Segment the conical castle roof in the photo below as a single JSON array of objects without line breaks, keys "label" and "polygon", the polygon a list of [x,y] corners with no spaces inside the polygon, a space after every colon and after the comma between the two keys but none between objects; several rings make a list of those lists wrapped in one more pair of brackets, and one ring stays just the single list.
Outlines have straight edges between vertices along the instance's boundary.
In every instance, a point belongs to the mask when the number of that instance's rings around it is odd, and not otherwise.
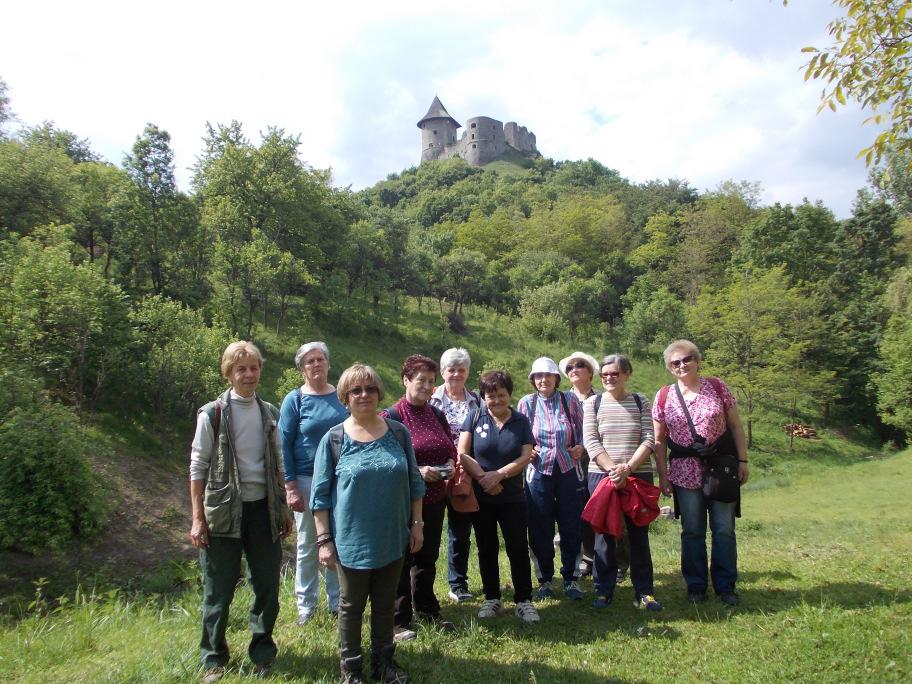
[{"label": "conical castle roof", "polygon": [[438,119],[449,119],[457,128],[462,127],[447,111],[437,96],[435,96],[427,112],[421,120],[417,124],[418,128],[422,128],[422,124],[429,120]]}]

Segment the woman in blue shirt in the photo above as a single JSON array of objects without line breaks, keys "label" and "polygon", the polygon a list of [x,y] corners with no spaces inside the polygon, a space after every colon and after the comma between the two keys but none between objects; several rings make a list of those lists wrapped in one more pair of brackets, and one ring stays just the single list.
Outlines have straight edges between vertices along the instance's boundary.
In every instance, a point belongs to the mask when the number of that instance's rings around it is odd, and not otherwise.
[{"label": "woman in blue shirt", "polygon": [[[284,461],[286,498],[295,518],[297,531],[297,556],[295,588],[299,625],[304,625],[315,616],[318,599],[320,571],[317,560],[316,533],[313,515],[308,506],[313,473],[314,458],[318,444],[329,429],[345,420],[349,413],[338,400],[335,387],[328,383],[329,350],[323,341],[312,341],[301,346],[295,356],[295,364],[305,381],[302,386],[288,393],[282,402],[279,423]],[[339,589],[336,571],[323,569],[329,610],[333,613],[338,611]]]},{"label": "woman in blue shirt", "polygon": [[383,682],[407,682],[409,677],[393,660],[394,600],[406,551],[416,554],[424,544],[422,502],[425,491],[424,482],[418,469],[408,430],[399,422],[381,418],[376,411],[384,392],[382,381],[374,369],[362,364],[355,364],[346,370],[339,379],[337,394],[352,414],[342,424],[325,435],[317,450],[310,504],[315,516],[319,560],[325,567],[338,569],[340,584],[339,616],[340,660],[343,682],[357,683],[362,681],[361,626],[367,599],[371,599],[371,664],[373,679]]}]

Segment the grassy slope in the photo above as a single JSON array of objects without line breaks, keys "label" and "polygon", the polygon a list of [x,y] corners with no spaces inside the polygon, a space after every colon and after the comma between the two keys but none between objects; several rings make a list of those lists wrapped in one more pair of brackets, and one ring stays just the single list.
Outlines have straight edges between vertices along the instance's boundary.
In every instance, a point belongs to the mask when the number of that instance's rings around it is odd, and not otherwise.
[{"label": "grassy slope", "polygon": [[[739,523],[742,607],[730,611],[714,601],[698,608],[687,605],[678,571],[678,542],[675,524],[659,520],[651,529],[658,595],[667,608],[657,616],[638,613],[628,604],[629,581],[619,587],[615,606],[604,612],[558,600],[543,604],[541,626],[528,630],[510,615],[480,624],[473,618],[478,604],[445,607],[446,615],[461,627],[457,638],[425,630],[417,641],[400,648],[401,660],[420,682],[485,680],[556,682],[651,681],[903,681],[912,677],[909,636],[912,631],[907,561],[912,555],[912,533],[893,492],[912,475],[912,451],[882,459],[879,450],[861,440],[849,441],[827,432],[820,442],[800,442],[789,455],[776,416],[765,416],[755,431],[754,478],[745,494],[744,517]],[[0,681],[193,681],[197,678],[198,594],[195,587],[177,593],[81,596],[48,615],[35,615],[0,627]],[[389,385],[389,401],[399,395],[395,372],[402,357],[417,350],[437,356],[454,338],[440,329],[436,304],[419,311],[384,312],[384,323],[294,324],[294,338],[262,336],[269,358],[263,389],[274,386],[299,340],[323,337],[330,343],[336,373],[357,358],[376,364]],[[281,651],[276,677],[285,681],[336,681],[334,623],[325,615],[302,630],[294,625],[293,577],[287,575],[283,584],[283,608],[277,633]],[[520,336],[515,322],[472,311],[472,333],[457,342],[471,349],[476,369],[496,362],[518,373],[516,398],[525,392],[523,370],[541,352],[560,358],[577,345],[552,345]],[[238,664],[245,649],[247,589],[240,589],[228,636]],[[659,364],[636,360],[633,386],[651,395],[667,378]],[[445,596],[444,573],[439,573],[438,595]],[[473,590],[478,590],[477,572],[472,571]]]}]

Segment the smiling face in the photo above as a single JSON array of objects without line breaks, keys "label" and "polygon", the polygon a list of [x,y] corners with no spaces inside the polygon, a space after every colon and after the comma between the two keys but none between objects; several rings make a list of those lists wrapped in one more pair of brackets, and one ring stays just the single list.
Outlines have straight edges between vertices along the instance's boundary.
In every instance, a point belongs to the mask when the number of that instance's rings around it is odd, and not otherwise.
[{"label": "smiling face", "polygon": [[329,365],[322,351],[318,349],[314,349],[307,353],[301,360],[300,369],[306,384],[320,386],[326,383]]},{"label": "smiling face", "polygon": [[605,390],[619,397],[623,397],[626,393],[626,385],[630,376],[629,372],[623,372],[618,363],[602,365],[600,374]]},{"label": "smiling face", "polygon": [[493,391],[489,390],[484,396],[485,404],[489,413],[498,418],[503,418],[510,414],[510,410],[511,394],[503,386],[497,386]]},{"label": "smiling face", "polygon": [[591,386],[593,379],[593,375],[592,368],[584,361],[580,359],[571,359],[567,364],[565,371],[573,386],[580,386],[584,388]]},{"label": "smiling face", "polygon": [[455,392],[461,392],[464,388],[468,373],[468,368],[463,365],[457,365],[455,366],[449,366],[443,369],[442,376],[449,389]]},{"label": "smiling face", "polygon": [[700,362],[698,355],[689,350],[683,349],[681,350],[675,350],[670,354],[668,367],[671,373],[677,378],[681,380],[690,380],[694,378],[699,374]]},{"label": "smiling face", "polygon": [[246,355],[239,358],[235,363],[231,370],[229,380],[235,392],[239,395],[246,398],[253,396],[260,380],[261,369],[259,360],[252,356]]},{"label": "smiling face", "polygon": [[436,379],[436,375],[433,371],[423,370],[415,373],[411,379],[403,377],[403,384],[405,388],[405,396],[407,401],[414,406],[423,406],[430,398],[434,389]]},{"label": "smiling face", "polygon": [[532,382],[539,394],[545,398],[550,397],[555,391],[559,379],[556,375],[549,373],[535,373],[532,377]]}]

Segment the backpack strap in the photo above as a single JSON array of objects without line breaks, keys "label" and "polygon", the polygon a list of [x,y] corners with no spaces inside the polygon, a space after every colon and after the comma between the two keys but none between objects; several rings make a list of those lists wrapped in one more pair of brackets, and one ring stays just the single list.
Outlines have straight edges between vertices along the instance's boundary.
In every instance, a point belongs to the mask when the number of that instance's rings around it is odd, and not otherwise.
[{"label": "backpack strap", "polygon": [[599,392],[596,396],[594,404],[594,413],[597,421],[598,417],[598,413],[602,402],[603,394]]},{"label": "backpack strap", "polygon": [[668,393],[670,388],[669,384],[661,388],[658,392],[657,397],[657,403],[660,411],[664,413]]},{"label": "backpack strap", "polygon": [[572,420],[569,411],[567,399],[565,393],[557,389],[558,395],[559,393],[560,404],[568,423],[570,430],[571,442],[568,448],[572,448],[577,445],[575,432]]},{"label": "backpack strap", "polygon": [[640,395],[636,392],[632,393],[634,399],[638,407],[639,412],[642,414],[643,410],[643,401]]},{"label": "backpack strap", "polygon": [[329,430],[328,435],[330,449],[333,459],[333,473],[335,473],[335,469],[338,465],[339,461],[344,432],[343,424],[340,423]]},{"label": "backpack strap", "polygon": [[448,421],[444,412],[437,407],[431,404],[428,404],[434,413],[436,418],[443,428],[445,433],[452,439],[452,434],[450,426]]},{"label": "backpack strap", "polygon": [[385,410],[389,418],[395,421],[400,423],[402,422],[402,418],[397,408],[396,410],[395,404],[385,409]]}]

